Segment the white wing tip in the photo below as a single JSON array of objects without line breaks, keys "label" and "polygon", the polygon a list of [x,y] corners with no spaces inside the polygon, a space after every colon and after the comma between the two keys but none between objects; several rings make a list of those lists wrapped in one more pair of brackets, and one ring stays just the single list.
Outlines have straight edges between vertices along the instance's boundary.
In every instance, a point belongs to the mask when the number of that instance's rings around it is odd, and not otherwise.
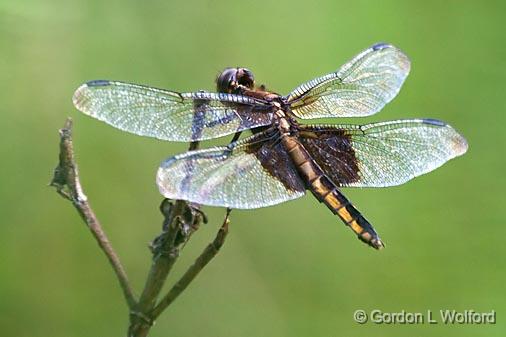
[{"label": "white wing tip", "polygon": [[72,99],[73,105],[79,110],[83,112],[84,108],[84,104],[83,104],[86,99],[86,91],[88,90],[88,86],[87,83],[85,83],[78,87],[74,93]]},{"label": "white wing tip", "polygon": [[399,58],[401,68],[403,69],[407,76],[410,72],[411,64],[409,57],[400,49],[392,44],[383,42],[380,42],[375,44],[370,48],[374,51],[376,51],[386,49],[393,49],[396,53]]},{"label": "white wing tip", "polygon": [[88,115],[92,115],[91,111],[88,108],[90,88],[99,87],[110,86],[111,82],[107,80],[93,80],[83,84],[77,88],[72,97],[72,101],[75,107],[80,111]]},{"label": "white wing tip", "polygon": [[439,127],[443,127],[451,129],[454,132],[451,134],[450,145],[454,157],[460,156],[466,153],[468,149],[468,144],[466,139],[457,131],[451,126],[442,121],[435,119],[426,118],[421,120],[423,123],[434,126]]},{"label": "white wing tip", "polygon": [[158,169],[156,175],[156,183],[161,194],[165,197],[171,199],[178,199],[178,193],[173,187],[171,183],[170,179],[168,179],[168,174],[170,171],[166,168],[175,160],[172,158],[163,162]]},{"label": "white wing tip", "polygon": [[468,149],[468,143],[466,139],[461,135],[457,132],[456,131],[455,137],[452,139],[453,141],[452,147],[454,152],[456,156],[460,156],[466,153]]}]

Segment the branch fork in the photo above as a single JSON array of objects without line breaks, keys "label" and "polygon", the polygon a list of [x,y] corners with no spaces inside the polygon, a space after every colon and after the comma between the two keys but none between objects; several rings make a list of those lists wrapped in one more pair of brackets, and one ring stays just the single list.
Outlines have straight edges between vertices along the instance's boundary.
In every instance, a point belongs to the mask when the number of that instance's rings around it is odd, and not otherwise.
[{"label": "branch fork", "polygon": [[[182,276],[159,301],[161,291],[166,279],[184,246],[199,227],[201,223],[207,223],[207,218],[198,206],[181,200],[172,201],[167,199],[163,200],[160,206],[160,210],[164,217],[162,233],[154,239],[150,246],[152,254],[152,265],[142,292],[138,300],[134,294],[126,272],[85,195],[79,177],[78,168],[75,159],[72,138],[72,120],[68,117],[63,128],[59,130],[60,138],[60,146],[59,163],[55,169],[50,185],[56,188],[56,192],[71,202],[89,229],[101,249],[106,256],[117,278],[129,309],[129,318],[130,324],[128,330],[128,337],[140,337],[147,336],[151,327],[160,315],[188,286],[205,266],[216,256],[223,244],[228,233],[230,209],[227,209],[225,218],[214,240],[206,247],[195,261]],[[198,143],[190,143],[190,149],[197,149]]]}]

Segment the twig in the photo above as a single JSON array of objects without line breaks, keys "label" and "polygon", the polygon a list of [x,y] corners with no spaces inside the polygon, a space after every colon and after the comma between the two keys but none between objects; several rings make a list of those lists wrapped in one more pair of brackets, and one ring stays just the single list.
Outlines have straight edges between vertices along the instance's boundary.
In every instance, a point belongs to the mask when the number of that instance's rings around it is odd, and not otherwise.
[{"label": "twig", "polygon": [[168,204],[172,207],[165,207],[163,202],[160,208],[165,217],[164,224],[165,231],[154,241],[160,241],[153,245],[153,261],[142,293],[137,306],[131,311],[130,322],[130,326],[128,330],[128,336],[137,337],[146,336],[154,322],[149,313],[155,305],[158,296],[172,267],[179,256],[179,250],[175,244],[179,229],[180,224],[186,205],[185,201],[176,201],[174,205]]},{"label": "twig", "polygon": [[[130,310],[130,325],[128,331],[128,336],[135,337],[143,337],[147,335],[156,318],[182,293],[196,276],[209,262],[216,255],[223,244],[228,231],[230,209],[227,209],[226,217],[214,241],[207,246],[195,262],[157,305],[156,303],[166,279],[178,257],[181,250],[194,232],[198,229],[201,222],[207,223],[207,219],[199,207],[180,200],[173,203],[167,199],[163,201],[160,208],[164,216],[163,231],[152,243],[153,262],[143,291],[138,301],[136,301],[125,271],[119,259],[101,226],[82,189],[75,160],[72,139],[72,120],[68,118],[63,129],[60,129],[60,149],[59,162],[50,185],[55,187],[57,192],[63,197],[71,202],[87,225],[99,246],[108,259],[117,277]],[[198,148],[198,142],[191,142],[190,151]]]},{"label": "twig", "polygon": [[219,251],[223,244],[228,232],[229,219],[230,209],[227,209],[227,212],[224,221],[213,242],[208,245],[201,254],[180,279],[169,291],[153,310],[150,315],[152,319],[156,319],[188,286],[198,274],[210,261]]},{"label": "twig", "polygon": [[118,279],[129,308],[135,308],[136,301],[125,271],[119,259],[101,226],[87,199],[82,189],[79,178],[77,165],[75,161],[72,140],[72,120],[68,118],[63,128],[59,130],[60,136],[60,148],[59,163],[54,172],[54,175],[50,185],[55,187],[58,193],[63,197],[71,201],[83,220],[84,220],[101,249],[108,259]]},{"label": "twig", "polygon": [[[155,239],[152,245],[153,260],[143,292],[135,309],[131,311],[130,322],[130,326],[128,330],[128,336],[134,337],[141,337],[146,336],[154,322],[151,312],[155,307],[159,295],[170,271],[179,256],[179,253],[189,239],[192,233],[198,228],[201,221],[205,222],[207,221],[205,217],[198,207],[190,204],[185,201],[178,200],[173,204],[166,199],[162,204],[160,208],[165,218],[163,226],[164,230],[160,236]],[[191,142],[188,150],[194,150],[198,148],[198,142]]]}]

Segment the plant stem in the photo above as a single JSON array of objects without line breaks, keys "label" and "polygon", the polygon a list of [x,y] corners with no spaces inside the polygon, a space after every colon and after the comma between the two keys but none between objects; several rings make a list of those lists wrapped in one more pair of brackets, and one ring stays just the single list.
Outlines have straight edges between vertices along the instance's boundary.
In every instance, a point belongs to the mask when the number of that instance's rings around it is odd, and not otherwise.
[{"label": "plant stem", "polygon": [[125,270],[122,265],[107,236],[102,228],[83,191],[79,178],[77,165],[74,156],[72,137],[72,120],[68,118],[63,128],[59,130],[60,138],[60,148],[59,163],[54,172],[54,175],[50,185],[55,187],[58,193],[63,197],[70,200],[88,227],[99,246],[108,259],[116,275],[122,289],[126,301],[130,309],[135,307],[136,301]]},{"label": "plant stem", "polygon": [[171,269],[179,255],[179,249],[174,242],[179,231],[179,225],[187,204],[183,201],[176,201],[173,207],[164,212],[163,203],[161,208],[165,218],[165,223],[169,225],[167,231],[160,236],[162,241],[153,251],[153,261],[142,293],[137,306],[131,313],[130,320],[130,325],[128,335],[138,337],[146,336],[154,322],[154,318],[150,317],[149,312],[154,308],[159,294]]},{"label": "plant stem", "polygon": [[204,250],[201,254],[180,279],[169,291],[152,311],[150,316],[155,319],[182,293],[198,274],[211,260],[219,251],[223,244],[228,232],[229,219],[230,209],[227,209],[226,216],[222,225],[215,238]]},{"label": "plant stem", "polygon": [[[199,209],[197,205],[193,205],[179,199],[173,203],[165,198],[160,208],[164,217],[163,231],[153,242],[152,246],[153,260],[142,294],[137,302],[135,298],[126,273],[120,261],[89,203],[80,183],[77,165],[75,161],[72,139],[72,120],[68,118],[63,129],[60,129],[60,149],[59,162],[50,185],[55,187],[57,192],[63,197],[71,202],[87,225],[99,246],[108,259],[117,277],[130,311],[130,323],[128,331],[128,337],[143,337],[147,336],[154,321],[186,288],[218,252],[223,244],[228,231],[230,209],[227,209],[226,217],[213,242],[208,245],[194,263],[161,301],[157,304],[158,298],[168,275],[177,259],[181,250],[194,232],[198,229],[201,222],[208,222],[205,216]],[[190,151],[198,148],[198,142],[191,142]]]}]

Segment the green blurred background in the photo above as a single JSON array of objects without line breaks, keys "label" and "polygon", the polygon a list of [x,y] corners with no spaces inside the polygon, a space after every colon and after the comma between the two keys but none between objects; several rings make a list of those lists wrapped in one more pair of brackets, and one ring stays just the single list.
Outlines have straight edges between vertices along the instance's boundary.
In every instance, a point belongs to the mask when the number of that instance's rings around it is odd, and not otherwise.
[{"label": "green blurred background", "polygon": [[[146,244],[160,232],[161,216],[157,210],[161,198],[154,183],[154,174],[160,161],[187,146],[128,135],[76,112],[71,103],[72,92],[81,82],[93,79],[115,79],[184,91],[213,90],[215,77],[225,66],[246,66],[253,70],[258,81],[283,94],[310,78],[332,71],[361,50],[380,40],[390,42],[404,50],[412,59],[412,71],[398,98],[377,115],[360,122],[429,116],[449,122],[466,136],[470,145],[468,153],[432,173],[397,188],[344,191],[376,227],[388,247],[380,253],[361,244],[341,222],[311,196],[271,208],[233,212],[230,235],[221,253],[158,321],[150,336],[502,336],[506,335],[504,177],[506,68],[505,25],[506,5],[499,1],[329,1],[319,2],[297,1],[260,2],[222,1],[0,1],[0,112],[2,116],[0,151],[0,326],[4,336],[124,336],[129,315],[112,271],[73,208],[47,186],[57,161],[58,129],[69,115],[75,120],[75,146],[85,191],[122,259],[136,290],[140,291],[151,261]],[[496,325],[358,325],[351,317],[356,309],[424,312],[448,309],[498,312]],[[174,280],[214,236],[225,210],[205,208],[211,220],[191,240],[169,280]]]}]

